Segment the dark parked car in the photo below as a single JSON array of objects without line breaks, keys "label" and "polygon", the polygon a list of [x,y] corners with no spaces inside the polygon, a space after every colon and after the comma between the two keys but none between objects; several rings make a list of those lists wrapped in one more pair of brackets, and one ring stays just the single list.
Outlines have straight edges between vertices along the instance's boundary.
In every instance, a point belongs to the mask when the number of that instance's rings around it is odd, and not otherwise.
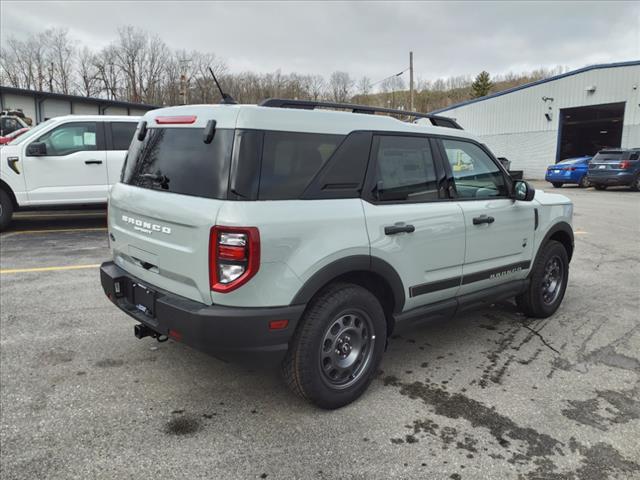
[{"label": "dark parked car", "polygon": [[610,149],[602,150],[596,154],[589,165],[588,176],[589,181],[597,190],[603,190],[610,186],[628,186],[635,191],[640,191],[640,147],[629,149]]},{"label": "dark parked car", "polygon": [[593,157],[590,156],[583,156],[581,157],[566,159],[554,165],[549,165],[545,176],[545,180],[551,183],[555,188],[559,188],[566,184],[577,184],[583,188],[590,186],[587,176],[589,163]]}]

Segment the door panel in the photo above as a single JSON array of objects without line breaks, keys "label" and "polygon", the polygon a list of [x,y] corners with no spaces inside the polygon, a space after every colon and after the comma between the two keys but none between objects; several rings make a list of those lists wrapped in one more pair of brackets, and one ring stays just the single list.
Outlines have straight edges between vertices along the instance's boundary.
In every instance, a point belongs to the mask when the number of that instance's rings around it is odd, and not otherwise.
[{"label": "door panel", "polygon": [[510,184],[503,171],[483,147],[473,142],[457,139],[441,139],[440,143],[442,155],[448,160],[445,166],[455,186],[458,204],[463,212],[466,235],[466,245],[462,283],[458,295],[462,295],[526,277],[529,269],[533,250],[533,240],[535,216],[533,203],[516,201],[510,198]]},{"label": "door panel", "polygon": [[[463,212],[466,231],[466,246],[462,284],[459,293],[461,295],[486,288],[506,282],[523,278],[528,274],[533,249],[534,217],[533,205],[529,202],[520,202],[509,199],[493,199],[487,200],[458,202]],[[495,219],[492,223],[474,224],[473,219],[482,217],[483,215]]]},{"label": "door panel", "polygon": [[[27,144],[25,154],[25,177],[27,193],[31,204],[50,204],[107,202],[107,177],[106,154],[99,140],[99,134],[96,122],[74,122],[61,125],[49,131]],[[46,145],[46,154],[37,156],[28,155],[29,145],[37,142]]]},{"label": "door panel", "polygon": [[403,311],[456,296],[460,284],[465,244],[464,220],[461,208],[455,202],[443,201],[444,190],[440,187],[444,171],[436,159],[428,138],[424,136],[374,135],[363,203],[372,256],[381,258],[394,267],[402,280],[406,299]]},{"label": "door panel", "polygon": [[[383,259],[395,268],[402,280],[406,299],[404,311],[423,305],[454,297],[459,289],[465,245],[464,221],[461,209],[456,203],[440,202],[394,205],[375,205],[363,200],[363,205],[370,242],[372,256]],[[392,226],[398,222],[414,226],[415,230],[411,233],[385,234],[385,227]]]}]

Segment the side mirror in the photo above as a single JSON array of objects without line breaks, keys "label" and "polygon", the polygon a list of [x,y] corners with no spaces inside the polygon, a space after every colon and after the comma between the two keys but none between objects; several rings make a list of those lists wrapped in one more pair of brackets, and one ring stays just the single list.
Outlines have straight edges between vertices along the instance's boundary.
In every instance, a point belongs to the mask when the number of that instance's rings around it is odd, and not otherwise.
[{"label": "side mirror", "polygon": [[26,153],[29,156],[46,156],[47,154],[47,148],[45,143],[41,142],[35,142],[30,144],[27,148]]},{"label": "side mirror", "polygon": [[514,182],[514,199],[522,201],[532,201],[535,195],[535,188],[527,182],[522,180],[518,180]]}]

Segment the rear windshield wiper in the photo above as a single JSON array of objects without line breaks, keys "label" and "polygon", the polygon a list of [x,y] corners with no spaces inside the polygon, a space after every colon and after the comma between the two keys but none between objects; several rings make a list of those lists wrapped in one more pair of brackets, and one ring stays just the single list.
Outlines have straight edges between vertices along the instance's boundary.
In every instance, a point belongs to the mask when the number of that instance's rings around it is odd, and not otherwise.
[{"label": "rear windshield wiper", "polygon": [[166,175],[146,173],[147,174],[140,174],[140,177],[146,179],[150,180],[155,183],[157,183],[164,189],[168,189],[169,184],[170,180]]}]

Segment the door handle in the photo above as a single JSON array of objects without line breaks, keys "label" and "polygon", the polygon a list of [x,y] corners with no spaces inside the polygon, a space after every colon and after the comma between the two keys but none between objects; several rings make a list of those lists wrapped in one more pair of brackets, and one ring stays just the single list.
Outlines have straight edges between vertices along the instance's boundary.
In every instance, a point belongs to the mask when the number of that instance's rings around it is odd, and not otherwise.
[{"label": "door handle", "polygon": [[386,235],[392,235],[400,233],[412,233],[415,231],[415,227],[413,225],[409,225],[395,224],[397,225],[387,226],[383,229]]},{"label": "door handle", "polygon": [[84,163],[88,165],[94,164],[98,165],[104,163],[100,160],[85,160],[85,162]]},{"label": "door handle", "polygon": [[473,224],[476,225],[485,224],[490,224],[494,222],[495,221],[494,217],[485,215],[481,215],[481,216],[473,218]]}]

